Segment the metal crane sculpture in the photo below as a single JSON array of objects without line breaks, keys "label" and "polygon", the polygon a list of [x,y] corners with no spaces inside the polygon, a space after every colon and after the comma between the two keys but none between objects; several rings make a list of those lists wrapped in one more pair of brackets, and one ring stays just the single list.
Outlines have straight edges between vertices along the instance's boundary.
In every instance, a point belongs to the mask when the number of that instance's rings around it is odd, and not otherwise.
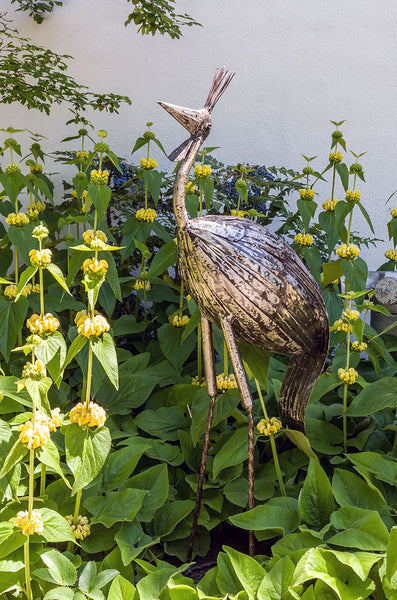
[{"label": "metal crane sculpture", "polygon": [[[215,358],[212,336],[212,323],[222,329],[243,405],[248,417],[248,509],[254,508],[254,438],[253,399],[236,340],[291,357],[279,395],[279,411],[284,425],[304,432],[305,412],[312,388],[322,371],[328,350],[328,319],[322,296],[317,284],[296,254],[281,237],[252,221],[231,216],[211,215],[190,219],[185,206],[185,192],[190,170],[194,163],[199,150],[211,130],[211,114],[214,106],[235,74],[222,67],[217,70],[206,103],[202,109],[194,110],[162,102],[158,103],[189,131],[190,137],[169,155],[170,160],[180,161],[174,186],[174,210],[177,223],[178,264],[185,287],[197,304],[201,317],[204,363],[207,389],[210,401],[192,529],[187,559],[191,559],[197,526],[212,421],[217,393]],[[249,552],[253,554],[254,538],[250,531]]]}]

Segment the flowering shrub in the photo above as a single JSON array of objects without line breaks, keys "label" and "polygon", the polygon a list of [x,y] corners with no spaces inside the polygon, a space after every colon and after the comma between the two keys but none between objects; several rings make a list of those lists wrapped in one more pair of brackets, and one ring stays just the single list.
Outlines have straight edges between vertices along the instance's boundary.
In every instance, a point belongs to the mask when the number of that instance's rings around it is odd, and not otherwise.
[{"label": "flowering shrub", "polygon": [[[203,368],[202,335],[197,306],[185,290],[176,266],[177,248],[171,204],[172,177],[159,172],[152,154],[164,151],[150,124],[132,151],[145,151],[137,165],[121,165],[102,129],[89,152],[90,136],[84,127],[78,131],[79,148],[62,155],[77,170],[71,182],[65,182],[65,201],[54,207],[43,153],[35,137],[24,165],[19,139],[25,134],[8,128],[0,176],[1,211],[6,223],[1,225],[0,264],[0,351],[2,355],[0,441],[3,450],[0,465],[1,512],[0,535],[0,595],[38,600],[90,598],[102,599],[147,598],[146,590],[158,590],[159,598],[222,597],[283,598],[282,579],[293,597],[369,598],[377,586],[390,595],[394,585],[395,515],[392,508],[395,492],[395,447],[396,371],[394,338],[374,331],[366,320],[371,311],[388,312],[372,301],[373,292],[366,290],[367,268],[359,249],[371,241],[353,232],[353,215],[358,209],[372,227],[365,209],[365,192],[356,188],[365,176],[357,154],[349,167],[343,161],[347,151],[340,124],[334,124],[329,161],[323,171],[316,171],[309,156],[301,172],[239,165],[225,168],[212,157],[210,149],[203,149],[188,184],[186,204],[190,217],[219,212],[269,225],[277,214],[279,230],[286,235],[319,284],[329,312],[331,331],[330,357],[314,389],[306,420],[306,435],[285,428],[277,416],[277,399],[287,360],[241,344],[240,348],[255,401],[256,507],[247,512],[247,437],[246,420],[221,331],[214,330],[218,390],[195,554],[203,557],[231,526],[256,532],[258,558],[253,559],[225,545],[216,565],[197,587],[163,558],[184,562],[194,505],[208,404]],[[314,186],[329,171],[331,184],[324,199]],[[268,558],[262,541],[277,538]],[[392,210],[389,231],[394,244],[396,216]],[[296,210],[289,208],[286,196],[296,199]],[[255,572],[255,586],[245,575]]]}]

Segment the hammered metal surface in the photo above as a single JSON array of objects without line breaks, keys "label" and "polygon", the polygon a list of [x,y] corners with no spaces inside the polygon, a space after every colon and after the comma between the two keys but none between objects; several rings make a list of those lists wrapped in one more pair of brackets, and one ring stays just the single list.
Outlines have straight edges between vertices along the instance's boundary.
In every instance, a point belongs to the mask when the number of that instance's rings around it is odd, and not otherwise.
[{"label": "hammered metal surface", "polygon": [[186,227],[178,230],[179,267],[187,288],[202,313],[220,327],[220,315],[230,315],[232,325],[239,340],[282,354],[292,355],[311,350],[315,347],[319,336],[327,325],[326,311],[318,286],[296,254],[281,238],[264,227],[248,220],[227,216],[207,216],[188,221]]},{"label": "hammered metal surface", "polygon": [[328,351],[328,319],[322,296],[317,284],[296,254],[282,238],[258,224],[246,219],[218,215],[190,219],[185,208],[186,183],[200,147],[210,132],[212,109],[230,82],[234,74],[221,67],[217,71],[204,108],[197,110],[188,109],[165,103],[159,103],[191,133],[191,137],[180,145],[169,157],[180,162],[174,185],[174,210],[178,227],[178,241],[179,269],[187,289],[196,302],[202,315],[220,327],[223,318],[227,317],[237,338],[242,341],[279,353],[292,356],[280,393],[279,404],[283,424],[303,431],[305,411],[313,385],[321,373]]}]

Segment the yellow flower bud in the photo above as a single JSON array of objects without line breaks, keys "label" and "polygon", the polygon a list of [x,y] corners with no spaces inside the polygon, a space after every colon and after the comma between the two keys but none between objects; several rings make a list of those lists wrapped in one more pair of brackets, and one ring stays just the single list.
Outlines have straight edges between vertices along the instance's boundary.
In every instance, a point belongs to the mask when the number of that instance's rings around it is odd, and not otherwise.
[{"label": "yellow flower bud", "polygon": [[222,373],[218,375],[217,376],[216,381],[218,390],[223,392],[223,393],[228,390],[231,389],[237,388],[237,383],[234,375],[233,374],[227,375],[223,373]]},{"label": "yellow flower bud", "polygon": [[340,163],[343,159],[343,154],[339,151],[337,152],[330,152],[329,157],[329,159],[330,163],[335,164]]},{"label": "yellow flower bud", "polygon": [[72,515],[68,515],[64,517],[68,522],[70,526],[76,540],[80,540],[86,537],[91,534],[90,528],[89,521],[87,517],[80,515],[79,514],[75,525],[74,521],[74,517]]},{"label": "yellow flower bud", "polygon": [[17,227],[23,227],[29,223],[29,219],[27,215],[22,212],[18,212],[20,213],[9,213],[7,217],[6,218],[6,223],[10,225],[13,225]]},{"label": "yellow flower bud", "polygon": [[83,264],[82,268],[85,273],[90,276],[94,278],[103,277],[106,275],[108,268],[108,264],[106,260],[98,260],[95,258],[90,259],[86,259]]},{"label": "yellow flower bud", "polygon": [[157,162],[152,158],[147,158],[143,157],[145,158],[140,159],[140,164],[143,169],[147,170],[151,170],[157,167]]},{"label": "yellow flower bud", "polygon": [[231,216],[237,217],[240,218],[244,218],[247,213],[245,211],[241,210],[232,209],[231,212]]},{"label": "yellow flower bud", "polygon": [[18,429],[20,442],[24,445],[29,449],[35,449],[46,444],[50,438],[50,430],[47,421],[37,418],[34,423],[34,425],[32,421],[28,421],[25,423],[20,425]]},{"label": "yellow flower bud", "polygon": [[[33,267],[45,268],[51,263],[52,253],[50,249],[44,249],[40,250],[32,249],[29,253],[30,262]],[[37,229],[39,228],[34,228]]]},{"label": "yellow flower bud", "polygon": [[354,384],[358,376],[358,375],[357,371],[353,368],[351,367],[347,369],[339,368],[338,371],[338,376],[340,380],[346,384],[351,385],[349,384]]},{"label": "yellow flower bud", "polygon": [[346,258],[350,259],[355,258],[360,254],[360,249],[354,244],[349,243],[351,244],[342,243],[336,250],[336,254],[341,258]]},{"label": "yellow flower bud", "polygon": [[142,208],[137,211],[135,215],[136,219],[140,221],[153,222],[156,218],[157,214],[155,210],[153,209],[146,209]]},{"label": "yellow flower bud", "polygon": [[326,212],[333,212],[335,209],[338,200],[333,200],[327,199],[327,200],[323,202],[322,206]]},{"label": "yellow flower bud", "polygon": [[90,174],[90,183],[96,185],[105,185],[108,183],[109,175],[109,171],[107,170],[97,170],[93,169]]},{"label": "yellow flower bud", "polygon": [[181,315],[177,314],[169,318],[169,320],[172,326],[179,328],[185,326],[189,321],[189,317],[186,315]]},{"label": "yellow flower bud", "polygon": [[23,535],[27,536],[35,533],[42,534],[43,530],[43,523],[39,514],[35,512],[31,512],[31,517],[29,522],[29,515],[28,511],[19,511],[15,520],[15,526],[22,530]]},{"label": "yellow flower bud", "polygon": [[315,191],[314,189],[306,188],[301,188],[299,191],[300,195],[300,199],[305,200],[313,200],[313,199],[315,195]]},{"label": "yellow flower bud", "polygon": [[309,234],[305,234],[299,233],[294,236],[294,240],[298,245],[305,246],[311,246],[313,243],[313,236]]},{"label": "yellow flower bud", "polygon": [[34,313],[27,321],[27,326],[32,333],[46,336],[51,333],[55,332],[59,327],[60,324],[57,318],[54,317],[51,313],[47,313],[42,317]]},{"label": "yellow flower bud", "polygon": [[71,409],[70,414],[70,420],[72,423],[76,423],[81,427],[86,425],[90,427],[94,427],[103,426],[106,420],[106,413],[104,409],[100,406],[93,402],[89,403],[88,411],[86,405],[80,402],[76,406]]},{"label": "yellow flower bud", "polygon": [[210,166],[205,164],[197,164],[194,169],[194,175],[196,179],[208,179],[212,172],[212,170]]}]

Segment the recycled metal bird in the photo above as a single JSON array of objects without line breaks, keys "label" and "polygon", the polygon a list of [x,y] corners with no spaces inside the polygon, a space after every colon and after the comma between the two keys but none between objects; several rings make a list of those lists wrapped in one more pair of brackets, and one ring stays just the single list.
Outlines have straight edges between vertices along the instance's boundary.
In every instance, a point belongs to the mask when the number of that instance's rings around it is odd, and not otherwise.
[{"label": "recycled metal bird", "polygon": [[[296,254],[282,238],[255,222],[230,216],[212,215],[190,219],[185,206],[185,191],[190,171],[199,150],[211,130],[211,111],[235,74],[222,67],[217,70],[204,108],[197,110],[189,109],[162,102],[158,102],[192,134],[168,158],[180,162],[174,186],[174,210],[178,228],[178,262],[181,275],[187,290],[197,304],[201,317],[204,361],[207,389],[210,400],[193,524],[187,560],[191,560],[198,518],[213,415],[217,393],[214,350],[212,336],[212,322],[222,329],[244,408],[248,418],[248,480],[249,490],[248,509],[254,508],[254,438],[253,401],[248,381],[238,347],[237,340],[291,357],[279,395],[279,410],[284,425],[304,432],[305,412],[312,388],[322,371],[328,349],[328,319],[324,303],[317,284]],[[253,535],[250,531],[250,552],[253,553]]]}]

